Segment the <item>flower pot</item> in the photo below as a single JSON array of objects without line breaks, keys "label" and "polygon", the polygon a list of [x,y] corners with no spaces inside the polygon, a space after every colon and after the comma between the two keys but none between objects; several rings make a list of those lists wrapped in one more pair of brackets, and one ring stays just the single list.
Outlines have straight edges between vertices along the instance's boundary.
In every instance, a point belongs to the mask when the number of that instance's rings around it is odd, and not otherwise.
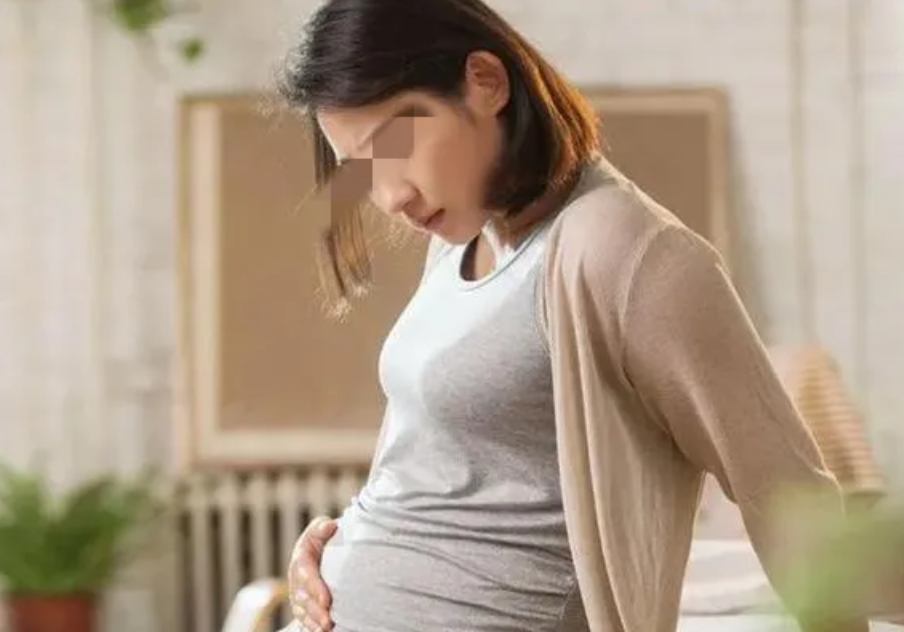
[{"label": "flower pot", "polygon": [[97,608],[97,598],[93,595],[15,595],[6,596],[6,604],[12,632],[94,632]]}]

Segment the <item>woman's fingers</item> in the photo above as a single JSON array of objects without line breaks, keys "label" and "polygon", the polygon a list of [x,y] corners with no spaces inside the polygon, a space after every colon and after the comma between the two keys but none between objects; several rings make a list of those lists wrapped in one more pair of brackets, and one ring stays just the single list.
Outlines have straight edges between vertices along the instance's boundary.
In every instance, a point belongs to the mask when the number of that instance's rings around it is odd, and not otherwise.
[{"label": "woman's fingers", "polygon": [[337,523],[327,517],[321,517],[312,521],[299,538],[294,549],[289,571],[290,602],[292,606],[293,614],[310,632],[325,632],[333,628],[329,613],[332,599],[328,588],[321,578],[320,565],[324,548],[337,529]]}]

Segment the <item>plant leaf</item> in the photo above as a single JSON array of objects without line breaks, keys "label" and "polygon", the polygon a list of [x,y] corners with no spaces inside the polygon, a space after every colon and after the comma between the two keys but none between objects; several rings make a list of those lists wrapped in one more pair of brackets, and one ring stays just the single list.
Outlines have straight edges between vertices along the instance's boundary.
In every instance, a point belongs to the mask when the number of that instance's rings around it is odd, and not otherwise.
[{"label": "plant leaf", "polygon": [[0,464],[0,577],[6,591],[37,594],[65,594],[100,591],[111,582],[131,551],[138,549],[137,535],[159,516],[165,504],[155,491],[155,477],[152,470],[129,481],[103,475],[84,483],[63,495],[55,502],[44,479],[34,474],[14,471]]}]

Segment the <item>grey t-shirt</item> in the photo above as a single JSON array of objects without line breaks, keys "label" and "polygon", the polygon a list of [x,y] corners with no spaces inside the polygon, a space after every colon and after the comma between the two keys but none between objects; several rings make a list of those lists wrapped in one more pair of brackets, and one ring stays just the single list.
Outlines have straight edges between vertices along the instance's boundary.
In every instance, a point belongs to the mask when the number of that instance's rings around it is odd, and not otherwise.
[{"label": "grey t-shirt", "polygon": [[379,443],[368,482],[340,520],[339,529],[324,553],[321,572],[333,595],[332,615],[338,632],[584,632],[587,628],[575,580],[561,503],[556,446],[550,364],[538,317],[536,297],[549,221],[522,243],[491,275],[467,282],[460,273],[466,246],[446,247],[441,250],[385,342],[379,363],[380,379],[388,401]]}]

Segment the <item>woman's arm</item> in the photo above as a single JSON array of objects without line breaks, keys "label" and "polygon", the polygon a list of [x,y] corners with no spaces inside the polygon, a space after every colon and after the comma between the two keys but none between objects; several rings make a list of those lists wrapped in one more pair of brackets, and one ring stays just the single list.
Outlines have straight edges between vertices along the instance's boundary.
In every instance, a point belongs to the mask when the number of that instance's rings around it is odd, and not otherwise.
[{"label": "woman's arm", "polygon": [[[687,459],[715,475],[726,494],[738,503],[750,538],[767,573],[780,592],[786,565],[805,564],[805,548],[811,544],[812,534],[808,528],[791,530],[780,524],[775,502],[792,499],[782,495],[802,493],[819,499],[827,520],[843,515],[841,490],[827,469],[813,438],[775,372],[764,347],[732,285],[721,259],[710,245],[680,226],[665,225],[650,241],[637,262],[621,314],[621,364],[624,374],[652,416],[665,428]],[[831,630],[867,630],[866,622],[858,622]],[[824,630],[802,620],[805,630]]]}]

